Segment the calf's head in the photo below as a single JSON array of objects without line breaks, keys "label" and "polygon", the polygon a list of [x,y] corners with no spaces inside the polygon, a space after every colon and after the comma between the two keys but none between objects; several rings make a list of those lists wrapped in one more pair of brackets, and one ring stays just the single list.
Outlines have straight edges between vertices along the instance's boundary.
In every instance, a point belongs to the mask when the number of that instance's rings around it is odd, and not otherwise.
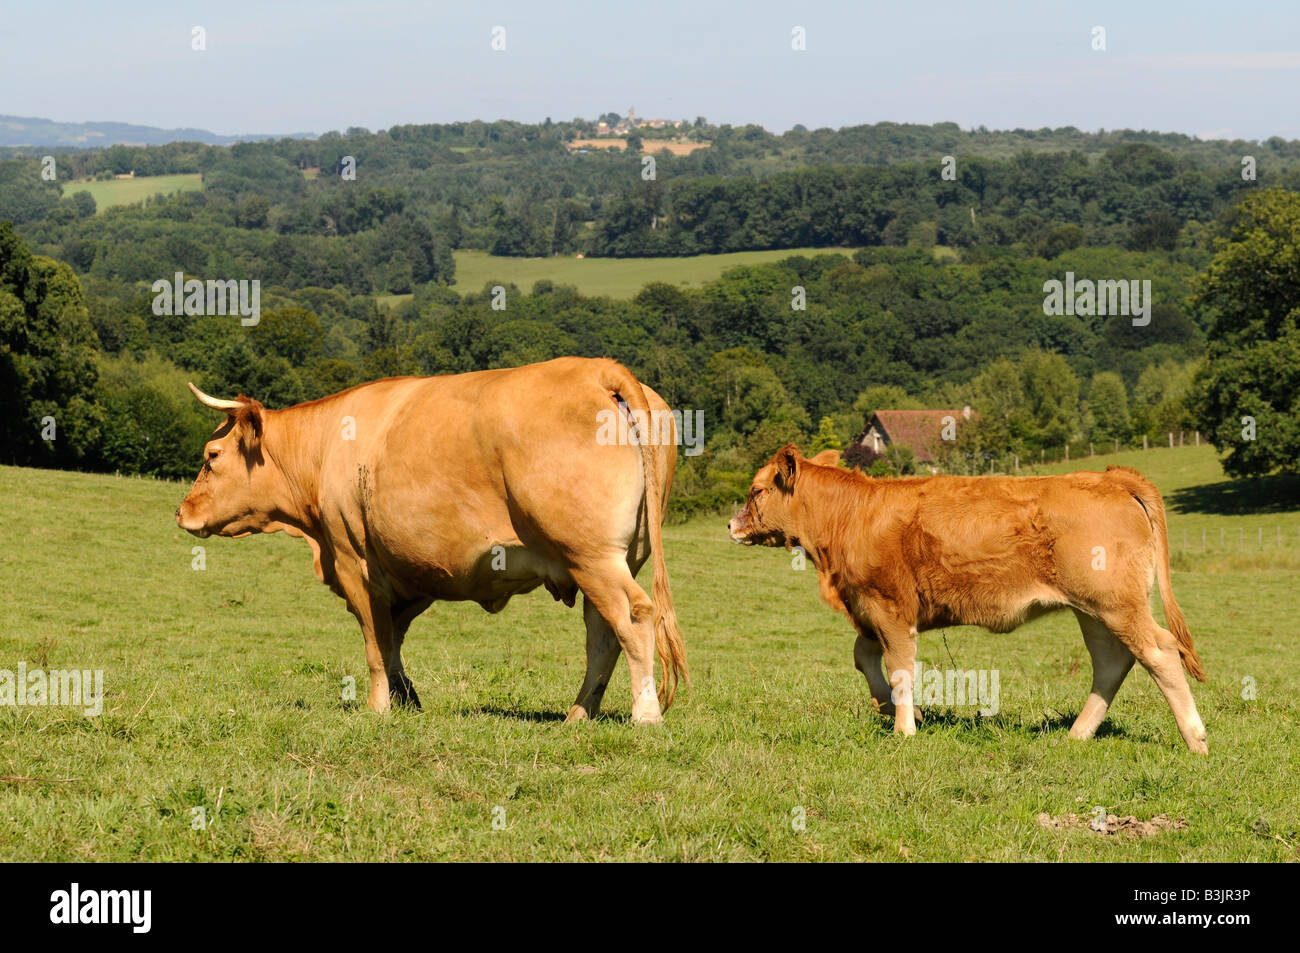
[{"label": "calf's head", "polygon": [[791,519],[794,493],[800,467],[807,463],[794,445],[786,445],[754,476],[745,504],[739,513],[730,520],[728,527],[732,540],[748,544],[774,546],[786,545],[794,531]]},{"label": "calf's head", "polygon": [[275,497],[271,468],[263,453],[264,408],[257,401],[242,397],[235,400],[220,400],[203,393],[191,383],[189,387],[203,405],[227,413],[227,420],[214,431],[204,447],[204,462],[193,486],[175,513],[179,527],[201,538],[215,534],[234,537],[265,530],[271,517]]}]

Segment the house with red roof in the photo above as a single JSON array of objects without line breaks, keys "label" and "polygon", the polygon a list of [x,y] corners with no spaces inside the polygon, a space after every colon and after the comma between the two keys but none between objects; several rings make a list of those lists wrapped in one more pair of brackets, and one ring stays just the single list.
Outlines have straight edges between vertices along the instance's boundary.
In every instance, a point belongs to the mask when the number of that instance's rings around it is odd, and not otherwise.
[{"label": "house with red roof", "polygon": [[937,460],[945,439],[954,439],[959,427],[977,417],[968,405],[960,409],[916,410],[878,410],[871,415],[863,431],[852,442],[861,445],[873,457],[884,456],[890,446],[910,449],[916,463],[932,463]]}]

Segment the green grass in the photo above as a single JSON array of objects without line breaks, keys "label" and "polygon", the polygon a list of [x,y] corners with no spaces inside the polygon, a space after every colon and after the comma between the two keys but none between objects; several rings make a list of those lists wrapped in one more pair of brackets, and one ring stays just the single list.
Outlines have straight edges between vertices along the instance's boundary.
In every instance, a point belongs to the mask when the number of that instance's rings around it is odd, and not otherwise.
[{"label": "green grass", "polygon": [[461,293],[480,290],[487,283],[514,284],[527,293],[538,279],[548,279],[557,284],[574,285],[583,295],[631,298],[648,282],[666,282],[684,288],[698,287],[716,278],[729,268],[777,261],[796,255],[812,256],[837,252],[851,256],[853,249],[801,249],[744,252],[676,258],[637,258],[621,259],[563,256],[533,259],[494,257],[483,251],[461,250],[454,252],[456,288]]},{"label": "green grass", "polygon": [[63,195],[68,197],[77,192],[89,192],[95,200],[98,212],[110,207],[139,203],[160,193],[169,195],[181,191],[202,190],[202,183],[199,174],[177,174],[104,181],[82,181],[63,184]]},{"label": "green grass", "polygon": [[[792,570],[789,553],[731,545],[720,518],[667,528],[667,558],[695,680],[658,728],[632,728],[627,670],[621,660],[599,720],[573,727],[560,724],[584,671],[581,618],[540,591],[517,599],[498,617],[471,605],[437,604],[411,628],[405,659],[426,708],[377,716],[338,697],[342,677],[352,675],[364,700],[366,681],[359,630],[341,603],[314,579],[307,545],[282,535],[201,542],[176,529],[171,516],[185,485],[0,467],[0,669],[47,655],[50,668],[103,668],[107,697],[101,717],[55,707],[0,707],[0,775],[73,780],[51,783],[0,780],[0,859],[284,860],[288,859],[779,860],[1295,860],[1300,841],[1295,752],[1300,749],[1297,573],[1275,552],[1239,570],[1224,561],[1177,570],[1174,585],[1212,680],[1192,687],[1209,732],[1210,758],[1190,757],[1150,676],[1135,670],[1094,742],[1071,742],[1065,734],[1087,691],[1090,663],[1071,615],[1049,616],[1006,636],[960,627],[922,637],[920,655],[928,664],[1000,669],[1001,712],[983,721],[966,710],[930,709],[916,737],[900,740],[870,708],[864,679],[853,669],[849,626],[818,601],[815,574]],[[1090,813],[1094,806],[1145,819],[1162,813],[1188,820],[1188,828],[1139,839],[1041,827],[1037,814]],[[1223,481],[1211,451],[1187,448],[1137,455],[1168,496]],[[1294,506],[1264,515],[1174,511],[1170,522],[1279,520],[1294,530],[1300,516]],[[206,546],[206,571],[191,570],[193,546]],[[191,830],[194,807],[207,808],[209,827]],[[1259,685],[1256,701],[1241,698],[1247,675]],[[806,831],[791,829],[795,808],[806,811]]]}]

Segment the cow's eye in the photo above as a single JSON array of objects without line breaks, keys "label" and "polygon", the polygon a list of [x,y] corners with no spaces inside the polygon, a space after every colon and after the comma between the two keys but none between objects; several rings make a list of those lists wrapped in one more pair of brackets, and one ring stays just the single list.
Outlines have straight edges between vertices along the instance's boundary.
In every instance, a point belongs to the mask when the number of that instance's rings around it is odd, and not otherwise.
[{"label": "cow's eye", "polygon": [[221,451],[218,449],[212,449],[207,452],[206,459],[206,463],[210,468],[219,456]]}]

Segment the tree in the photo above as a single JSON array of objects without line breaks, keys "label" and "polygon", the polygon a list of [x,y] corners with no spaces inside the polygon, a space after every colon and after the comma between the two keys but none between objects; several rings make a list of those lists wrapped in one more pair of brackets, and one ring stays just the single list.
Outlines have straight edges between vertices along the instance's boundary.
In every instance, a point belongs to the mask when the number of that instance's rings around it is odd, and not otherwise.
[{"label": "tree", "polygon": [[1114,372],[1104,371],[1093,376],[1088,393],[1088,408],[1093,421],[1092,432],[1097,439],[1110,440],[1127,440],[1131,432],[1131,424],[1127,391],[1122,378]]},{"label": "tree", "polygon": [[835,431],[834,421],[828,416],[823,416],[820,421],[818,432],[815,436],[810,447],[809,457],[827,449],[842,450],[843,442]]},{"label": "tree", "polygon": [[0,407],[0,458],[13,463],[76,466],[89,456],[99,442],[104,411],[97,401],[95,354],[98,343],[77,277],[68,265],[43,256],[33,256],[8,222],[0,222]]},{"label": "tree", "polygon": [[993,361],[973,380],[974,407],[980,415],[978,425],[983,445],[999,453],[1018,453],[1024,448],[1026,438],[1033,432],[1033,416],[1023,382],[1021,369],[1010,359],[1003,357]]},{"label": "tree", "polygon": [[1059,354],[1032,349],[1025,353],[1021,361],[1022,383],[1040,446],[1059,446],[1074,438],[1079,430],[1079,380],[1064,358]]},{"label": "tree", "polygon": [[1235,477],[1300,470],[1300,306],[1300,194],[1269,189],[1247,197],[1240,205],[1226,240],[1198,282],[1194,300],[1212,314],[1206,361],[1196,380],[1193,405],[1200,424],[1223,455],[1224,471]]}]

